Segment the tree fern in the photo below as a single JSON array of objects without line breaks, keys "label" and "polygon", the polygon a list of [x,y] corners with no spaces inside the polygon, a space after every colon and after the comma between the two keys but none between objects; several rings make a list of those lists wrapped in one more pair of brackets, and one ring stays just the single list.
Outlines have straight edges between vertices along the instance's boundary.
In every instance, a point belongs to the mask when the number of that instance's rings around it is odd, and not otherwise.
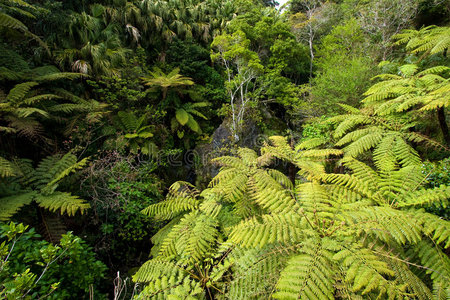
[{"label": "tree fern", "polygon": [[405,30],[401,33],[394,36],[393,38],[397,40],[396,44],[406,44],[406,49],[414,53],[427,52],[425,53],[435,54],[440,53],[446,51],[450,46],[450,27],[439,27],[432,25],[423,28],[419,30]]},{"label": "tree fern", "polygon": [[[23,17],[31,18],[35,18],[34,14],[36,10],[36,7],[24,1],[13,0],[15,1],[2,1],[0,4],[0,9],[3,9],[0,13],[0,28],[7,29],[14,32],[19,32],[21,36],[25,36],[33,38],[36,41],[45,49],[46,49],[49,54],[50,52],[46,44],[37,36],[31,32],[29,30],[19,19],[13,17],[7,13],[3,12],[4,11],[8,12],[12,12],[19,15]],[[19,8],[22,7],[23,9]]]},{"label": "tree fern", "polygon": [[0,15],[0,25],[1,27],[5,27],[13,29],[18,29],[22,31],[28,31],[28,29],[23,23],[16,19],[6,14],[2,13]]},{"label": "tree fern", "polygon": [[0,177],[10,177],[14,175],[15,175],[16,172],[12,163],[2,157],[0,157]]},{"label": "tree fern", "polygon": [[[411,144],[412,141],[422,143],[437,148],[446,148],[443,145],[417,132],[411,132],[411,129],[414,125],[413,121],[408,117],[396,115],[388,116],[375,116],[371,108],[364,108],[359,111],[358,115],[364,119],[364,124],[358,127],[341,127],[338,125],[334,134],[334,138],[339,138],[335,145],[343,147],[344,156],[355,158],[361,158],[366,153],[373,150],[373,159],[375,164],[380,168],[384,168],[387,170],[393,167],[393,162],[399,160],[408,165],[418,164],[420,160],[417,152]],[[339,124],[340,117],[329,118],[329,122]]]},{"label": "tree fern", "polygon": [[154,135],[154,126],[148,125],[146,113],[138,118],[133,112],[119,111],[117,115],[120,122],[119,124],[122,128],[125,134],[122,136],[127,140],[127,144],[133,153],[141,152],[144,154],[149,154],[154,156],[157,151],[157,146],[150,140]]},{"label": "tree fern", "polygon": [[[422,188],[426,177],[420,170],[421,160],[416,153],[392,127],[374,147],[374,164],[368,164],[349,155],[346,148],[332,153],[335,157],[343,156],[342,162],[347,174],[326,173],[324,167],[318,172],[312,172],[308,163],[320,164],[319,157],[325,158],[331,153],[319,150],[317,154],[304,156],[297,153],[308,147],[303,145],[293,149],[284,138],[274,137],[261,150],[262,156],[250,149],[239,149],[237,157],[227,156],[214,160],[222,166],[219,173],[211,182],[209,188],[200,193],[193,186],[179,183],[170,188],[167,200],[151,206],[146,212],[164,219],[175,218],[155,236],[156,251],[152,251],[154,263],[167,262],[183,275],[177,277],[157,270],[148,277],[149,290],[164,280],[178,286],[187,281],[212,297],[240,299],[274,298],[285,299],[332,299],[339,297],[350,299],[379,298],[414,298],[425,299],[431,295],[439,296],[445,294],[446,255],[438,247],[449,247],[448,222],[423,211],[421,207],[430,202],[446,203],[450,195],[448,188],[444,186],[433,189]],[[281,173],[269,167],[274,158],[284,159],[300,168],[295,184]],[[423,243],[436,245],[432,250],[424,248]],[[192,289],[186,289],[185,296],[190,295]],[[428,282],[432,282],[433,288],[429,289]],[[308,181],[303,174],[310,174]],[[315,151],[313,146],[306,151]],[[213,280],[207,274],[214,274]]]},{"label": "tree fern", "polygon": [[420,262],[425,270],[426,273],[430,275],[433,283],[432,291],[434,299],[447,299],[450,295],[450,289],[448,283],[450,279],[450,261],[448,257],[444,254],[435,246],[426,241],[422,241],[413,249],[415,250],[414,254],[410,253],[412,257],[418,256]]},{"label": "tree fern", "polygon": [[5,220],[13,216],[22,206],[27,205],[34,201],[40,206],[51,211],[58,211],[62,214],[66,213],[70,216],[74,216],[77,211],[83,212],[90,207],[85,201],[69,193],[55,191],[60,181],[74,171],[82,167],[88,162],[85,158],[79,162],[73,154],[69,153],[61,157],[58,155],[45,158],[39,164],[37,168],[33,169],[28,162],[21,163],[17,161],[17,175],[14,177],[9,177],[5,179],[12,183],[19,184],[21,188],[8,191],[0,198],[0,205],[2,209],[0,213],[0,219]]},{"label": "tree fern", "polygon": [[303,235],[302,231],[300,229],[302,221],[300,216],[296,214],[272,214],[262,216],[261,220],[255,217],[244,221],[238,225],[234,227],[229,237],[231,241],[247,248],[255,248],[277,243],[290,244],[301,239]]},{"label": "tree fern", "polygon": [[279,270],[284,267],[287,259],[286,255],[279,254],[288,254],[295,251],[295,247],[288,248],[282,247],[265,247],[261,249],[252,248],[248,249],[237,248],[233,249],[228,258],[232,263],[232,278],[230,283],[226,287],[227,296],[231,299],[254,299],[269,298],[273,291],[273,289],[280,276]]},{"label": "tree fern", "polygon": [[0,117],[6,125],[1,130],[5,132],[18,133],[34,140],[46,141],[42,127],[41,122],[50,120],[59,119],[64,116],[78,118],[80,112],[83,113],[83,117],[89,118],[95,114],[99,115],[99,111],[104,110],[104,106],[95,101],[87,101],[76,97],[68,92],[58,88],[54,89],[51,85],[51,81],[58,79],[71,79],[81,77],[77,73],[61,73],[51,67],[47,74],[40,76],[35,76],[31,75],[32,81],[27,81],[17,84],[11,88],[5,97],[0,95]]},{"label": "tree fern", "polygon": [[165,201],[151,205],[142,211],[145,214],[150,215],[162,220],[171,219],[183,212],[194,210],[198,208],[201,201],[199,198],[199,191],[195,187],[190,184],[186,182],[175,182],[169,189],[169,191]]},{"label": "tree fern", "polygon": [[36,195],[36,192],[25,192],[27,193],[16,194],[16,195],[4,197],[0,198],[0,208],[1,206],[0,215],[0,220],[4,221],[9,219],[22,207],[31,203]]},{"label": "tree fern", "polygon": [[401,261],[398,257],[392,256],[387,251],[385,254],[385,260],[391,270],[394,271],[395,275],[398,279],[397,282],[407,282],[407,289],[405,295],[410,297],[414,295],[415,298],[420,299],[432,299],[432,294],[429,288],[413,271],[411,267]]},{"label": "tree fern", "polygon": [[322,248],[320,240],[310,239],[306,239],[303,246],[299,249],[299,254],[290,258],[285,269],[281,273],[280,278],[276,286],[278,291],[272,296],[277,299],[333,299],[334,289],[333,285],[334,283],[332,263],[332,254],[325,249]]}]

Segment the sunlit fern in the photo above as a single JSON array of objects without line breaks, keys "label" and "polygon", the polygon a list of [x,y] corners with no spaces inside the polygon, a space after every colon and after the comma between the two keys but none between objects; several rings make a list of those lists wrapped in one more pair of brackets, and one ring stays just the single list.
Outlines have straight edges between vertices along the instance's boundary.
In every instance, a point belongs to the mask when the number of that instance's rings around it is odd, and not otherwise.
[{"label": "sunlit fern", "polygon": [[[272,137],[272,142],[262,149],[262,157],[248,149],[240,149],[238,157],[224,157],[217,160],[223,167],[210,184],[210,188],[200,193],[194,187],[184,183],[178,183],[171,187],[167,200],[149,207],[145,212],[163,219],[172,220],[153,239],[156,249],[152,252],[153,258],[139,270],[133,279],[149,283],[150,288],[164,280],[173,284],[151,295],[170,295],[171,290],[183,286],[190,287],[184,295],[197,291],[197,297],[204,298],[206,293],[220,299],[278,298],[283,299],[318,299],[382,297],[395,298],[414,297],[428,300],[434,294],[450,293],[445,284],[450,278],[449,260],[440,249],[450,247],[450,232],[447,221],[425,212],[420,208],[433,203],[447,204],[450,190],[446,185],[430,190],[422,188],[425,176],[419,170],[420,158],[416,163],[395,159],[395,164],[375,169],[348,156],[343,161],[344,166],[351,171],[347,174],[336,174],[316,171],[299,171],[302,180],[293,185],[287,177],[268,167],[275,157],[289,161],[301,168],[309,155],[316,164],[318,156],[324,156],[324,151],[301,153],[305,145],[292,149],[282,137]],[[429,271],[427,277],[434,286],[429,286],[418,274],[424,269]],[[169,264],[173,267],[158,267],[158,272],[154,271],[158,264]],[[328,151],[325,155],[343,155],[339,152]],[[303,181],[308,173],[310,181]]]}]

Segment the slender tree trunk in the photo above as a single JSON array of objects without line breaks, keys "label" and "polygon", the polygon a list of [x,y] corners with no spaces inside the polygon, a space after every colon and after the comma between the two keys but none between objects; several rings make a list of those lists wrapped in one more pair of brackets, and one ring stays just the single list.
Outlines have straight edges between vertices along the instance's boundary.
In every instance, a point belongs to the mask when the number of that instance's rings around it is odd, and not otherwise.
[{"label": "slender tree trunk", "polygon": [[439,123],[443,136],[444,139],[447,145],[450,145],[450,138],[449,129],[446,120],[446,116],[444,107],[440,107],[439,109],[438,107],[437,114]]},{"label": "slender tree trunk", "polygon": [[309,39],[308,44],[309,42],[310,58],[310,78],[312,78],[313,68],[314,53],[313,42],[313,31],[311,27],[309,29]]}]

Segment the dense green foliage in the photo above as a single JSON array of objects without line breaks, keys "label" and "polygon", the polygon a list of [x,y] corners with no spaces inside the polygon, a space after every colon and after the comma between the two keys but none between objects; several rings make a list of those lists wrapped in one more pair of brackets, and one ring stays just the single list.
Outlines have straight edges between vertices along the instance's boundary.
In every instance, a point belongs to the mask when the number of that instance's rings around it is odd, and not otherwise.
[{"label": "dense green foliage", "polygon": [[450,137],[448,108],[450,97],[450,7],[447,0],[291,0],[281,6],[270,0],[78,0],[62,1],[0,0],[0,297],[10,299],[72,298],[149,299],[442,299],[450,298],[449,172]]},{"label": "dense green foliage", "polygon": [[73,299],[73,297],[83,297],[88,294],[90,289],[97,291],[100,280],[103,276],[106,268],[104,264],[94,258],[92,250],[80,238],[76,237],[70,232],[62,236],[58,245],[54,245],[45,241],[39,240],[40,236],[33,229],[27,230],[27,225],[11,223],[7,225],[2,225],[0,229],[0,237],[2,242],[0,246],[0,276],[2,284],[0,286],[0,294],[2,298],[11,299],[32,299],[45,297],[51,299]]}]

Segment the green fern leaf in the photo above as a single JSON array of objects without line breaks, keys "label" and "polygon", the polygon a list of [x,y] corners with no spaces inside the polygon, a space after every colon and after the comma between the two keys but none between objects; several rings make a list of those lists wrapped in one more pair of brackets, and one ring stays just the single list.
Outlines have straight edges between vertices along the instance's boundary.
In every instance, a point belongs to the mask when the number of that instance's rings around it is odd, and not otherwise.
[{"label": "green fern leaf", "polygon": [[240,245],[245,248],[250,247],[261,247],[278,242],[280,243],[289,244],[293,242],[301,240],[302,234],[301,229],[302,223],[299,215],[290,213],[292,214],[281,214],[263,215],[260,222],[259,218],[253,218],[246,220],[234,227],[229,237],[230,241]]},{"label": "green fern leaf", "polygon": [[40,206],[45,208],[51,211],[57,211],[59,210],[61,214],[67,213],[70,216],[74,216],[78,210],[82,214],[91,206],[80,198],[69,193],[55,192],[49,195],[37,194],[35,200]]},{"label": "green fern leaf", "polygon": [[7,97],[6,100],[14,103],[18,102],[23,99],[30,90],[34,87],[38,85],[38,83],[36,82],[27,82],[19,84],[18,84],[13,87],[9,92]]},{"label": "green fern leaf", "polygon": [[33,200],[36,195],[36,192],[29,192],[7,197],[0,198],[0,220],[4,221],[9,219],[16,213],[17,213],[22,206],[30,204]]},{"label": "green fern leaf", "polygon": [[280,278],[276,286],[277,290],[273,297],[277,299],[334,299],[334,275],[333,273],[334,265],[331,258],[333,254],[322,248],[320,242],[314,239],[308,239],[303,242],[304,244],[300,250],[300,254],[290,258],[285,269],[281,273]]},{"label": "green fern leaf", "polygon": [[2,13],[0,13],[0,27],[5,27],[13,29],[17,29],[23,31],[28,31],[28,29],[23,23],[16,19],[6,14]]},{"label": "green fern leaf", "polygon": [[12,163],[0,156],[0,177],[10,177],[15,175],[16,173],[16,171]]}]

